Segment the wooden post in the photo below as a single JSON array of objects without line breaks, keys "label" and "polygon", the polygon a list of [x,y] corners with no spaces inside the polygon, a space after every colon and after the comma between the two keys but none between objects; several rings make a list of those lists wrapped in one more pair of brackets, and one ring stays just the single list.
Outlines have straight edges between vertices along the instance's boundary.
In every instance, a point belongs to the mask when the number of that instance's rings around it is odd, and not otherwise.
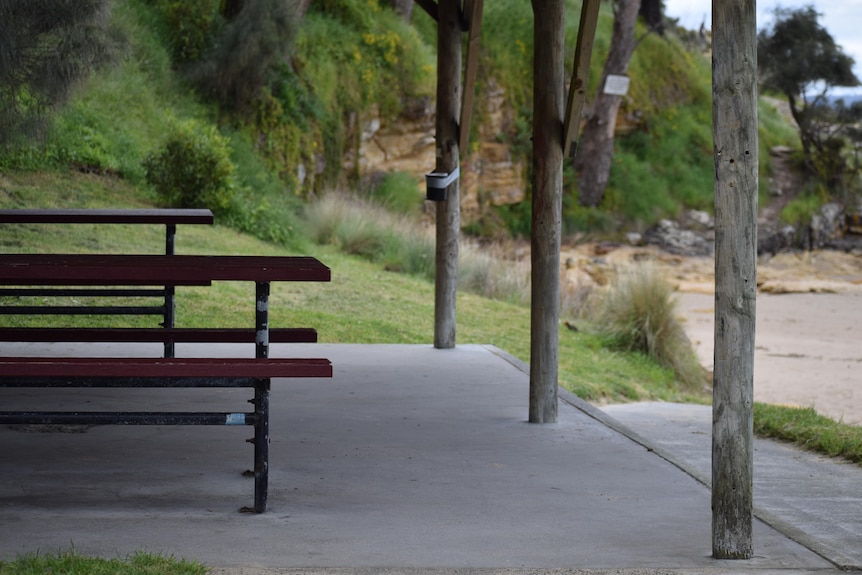
[{"label": "wooden post", "polygon": [[[436,172],[450,173],[459,167],[459,119],[461,108],[461,53],[460,0],[440,0],[438,7],[438,54],[436,140]],[[456,342],[456,296],[457,292],[460,219],[459,181],[455,180],[448,188],[446,200],[436,203],[436,257],[434,346],[439,349],[452,348]]]},{"label": "wooden post", "polygon": [[464,78],[463,97],[460,120],[460,149],[466,151],[469,145],[471,123],[475,90],[475,84],[478,68],[479,49],[483,10],[483,0],[465,0],[465,13],[469,17],[468,26],[469,30]]},{"label": "wooden post", "polygon": [[715,318],[712,469],[713,556],[717,559],[750,559],[753,554],[753,380],[756,284],[758,129],[757,109],[755,0],[713,0],[713,104],[716,238],[715,243]]},{"label": "wooden post", "polygon": [[560,255],[562,206],[563,122],[565,108],[564,83],[564,44],[565,0],[533,0],[534,24],[534,73],[532,220],[531,243],[531,343],[529,421],[533,423],[552,423],[557,421],[557,402],[560,293]]},{"label": "wooden post", "polygon": [[582,6],[575,52],[574,66],[567,99],[564,127],[564,157],[574,157],[581,120],[581,115],[586,97],[586,91],[589,74],[590,64],[600,6],[600,0],[584,0]]}]

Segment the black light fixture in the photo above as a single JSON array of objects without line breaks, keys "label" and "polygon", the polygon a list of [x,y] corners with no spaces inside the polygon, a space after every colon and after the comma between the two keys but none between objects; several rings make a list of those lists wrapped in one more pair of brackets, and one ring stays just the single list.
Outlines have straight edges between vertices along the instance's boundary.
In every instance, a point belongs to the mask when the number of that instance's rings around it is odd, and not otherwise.
[{"label": "black light fixture", "polygon": [[447,198],[447,188],[460,177],[460,167],[458,166],[453,171],[448,173],[444,172],[433,172],[426,174],[426,199],[432,201],[445,201]]}]

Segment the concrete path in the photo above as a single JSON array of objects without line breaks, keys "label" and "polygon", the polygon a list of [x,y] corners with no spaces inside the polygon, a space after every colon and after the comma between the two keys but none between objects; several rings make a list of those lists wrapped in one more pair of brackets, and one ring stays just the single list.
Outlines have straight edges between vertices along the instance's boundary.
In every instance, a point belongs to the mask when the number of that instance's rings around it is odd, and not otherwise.
[{"label": "concrete path", "polygon": [[[791,445],[769,440],[756,439],[754,458],[754,495],[756,516],[840,566],[850,569],[862,569],[862,467],[799,450]],[[712,408],[708,406],[654,402],[606,406],[602,409],[625,427],[611,425],[653,449],[705,484],[711,484],[711,434]]]},{"label": "concrete path", "polygon": [[[198,560],[222,574],[478,572],[535,573],[586,570],[700,573],[823,573],[855,560],[840,534],[798,532],[809,524],[755,522],[755,559],[743,561],[712,560],[710,490],[675,463],[676,452],[629,419],[627,425],[563,392],[558,424],[526,424],[529,381],[522,363],[491,347],[467,345],[448,351],[420,345],[317,345],[275,346],[270,354],[330,358],[335,366],[334,379],[273,382],[271,464],[269,512],[261,515],[239,514],[237,508],[251,503],[252,481],[241,476],[252,460],[248,429],[231,427],[96,427],[79,434],[63,430],[47,433],[0,429],[0,560],[31,551],[54,552],[74,547],[80,553],[113,556],[144,550]],[[56,403],[70,408],[84,396],[82,409],[165,409],[192,401],[204,410],[241,409],[248,392],[241,390],[1,390],[0,404],[15,408]],[[846,514],[862,515],[859,501],[847,498]],[[208,346],[207,354],[237,354],[234,349]],[[76,353],[67,346],[53,346],[52,353]],[[816,539],[827,543],[813,549],[802,545]],[[787,486],[780,481],[773,487],[776,495]],[[792,450],[778,457],[798,457]]]}]

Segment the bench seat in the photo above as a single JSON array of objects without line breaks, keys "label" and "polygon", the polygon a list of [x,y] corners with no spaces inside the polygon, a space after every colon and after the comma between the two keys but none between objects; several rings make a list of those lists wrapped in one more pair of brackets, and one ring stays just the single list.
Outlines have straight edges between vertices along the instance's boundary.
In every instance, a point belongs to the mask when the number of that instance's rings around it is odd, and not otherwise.
[{"label": "bench seat", "polygon": [[[0,328],[0,341],[11,342],[121,342],[159,343],[255,343],[255,329],[229,328],[52,328],[26,327],[24,328]],[[269,343],[317,343],[317,331],[312,328],[270,328],[269,333]]]},{"label": "bench seat", "polygon": [[[146,383],[132,383],[139,381],[145,382],[149,381],[158,386],[158,379],[169,380],[173,386],[185,379],[250,381],[261,378],[332,377],[332,367],[329,359],[275,358],[136,358],[48,357],[1,357],[0,362],[0,386],[13,387],[40,386],[75,386],[75,380],[105,380],[105,386],[117,387],[130,386],[146,386]],[[239,387],[247,385],[232,384]],[[89,387],[93,385],[76,385]]]},{"label": "bench seat", "polygon": [[254,427],[254,469],[248,473],[254,476],[254,506],[244,507],[240,511],[261,513],[266,510],[268,493],[269,395],[271,378],[332,378],[332,364],[327,358],[135,358],[55,357],[0,357],[0,387],[20,388],[25,387],[248,387],[254,388],[254,412],[152,412],[0,411],[0,425],[221,425]]}]

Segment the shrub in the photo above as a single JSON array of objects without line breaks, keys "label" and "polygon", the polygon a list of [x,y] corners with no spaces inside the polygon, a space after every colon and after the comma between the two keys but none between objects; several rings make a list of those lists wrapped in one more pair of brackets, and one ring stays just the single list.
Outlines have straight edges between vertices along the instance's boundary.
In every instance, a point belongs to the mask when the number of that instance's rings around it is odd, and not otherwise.
[{"label": "shrub", "polygon": [[211,208],[215,213],[227,210],[235,193],[235,187],[233,179],[234,166],[231,160],[228,140],[212,126],[191,120],[178,124],[162,149],[147,156],[143,163],[147,179],[167,205],[179,208]]},{"label": "shrub", "polygon": [[785,205],[780,214],[781,221],[794,226],[804,226],[809,224],[813,216],[825,202],[824,194],[819,193],[815,190],[807,190],[797,197],[792,199]]},{"label": "shrub", "polygon": [[641,263],[621,272],[605,297],[599,309],[596,324],[598,331],[609,340],[611,346],[623,350],[640,352],[653,358],[661,365],[674,371],[679,381],[691,390],[700,390],[705,382],[705,371],[699,363],[694,350],[676,314],[676,301],[673,297],[673,288],[654,266],[647,263]]},{"label": "shrub", "polygon": [[[189,78],[204,93],[214,97],[225,106],[239,112],[252,112],[255,101],[267,85],[270,75],[279,64],[289,60],[295,34],[300,20],[297,10],[299,3],[280,0],[256,0],[252,2],[231,3],[219,2],[223,7],[225,22],[211,46],[189,70]],[[228,4],[240,6],[235,14]],[[181,2],[192,6],[197,3]]]}]

